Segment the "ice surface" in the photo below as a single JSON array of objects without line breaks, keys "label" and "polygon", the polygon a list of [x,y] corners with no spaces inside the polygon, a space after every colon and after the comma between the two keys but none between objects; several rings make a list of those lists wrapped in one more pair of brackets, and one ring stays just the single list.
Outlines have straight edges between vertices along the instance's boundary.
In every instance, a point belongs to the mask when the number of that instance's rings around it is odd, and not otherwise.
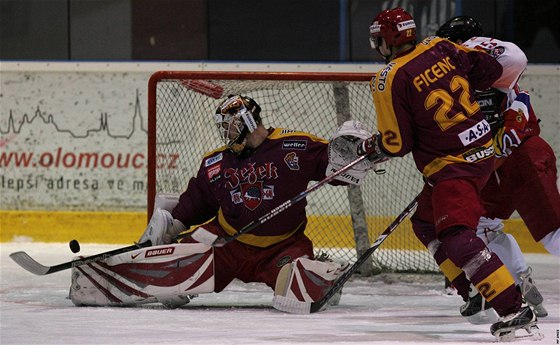
[{"label": "ice surface", "polygon": [[[307,315],[284,314],[271,308],[272,291],[263,284],[244,284],[235,280],[223,293],[202,295],[180,309],[168,310],[156,305],[133,308],[111,308],[75,307],[67,297],[70,283],[70,270],[43,276],[35,276],[16,265],[8,256],[12,252],[23,250],[44,265],[54,265],[71,260],[74,256],[66,244],[24,243],[1,243],[0,248],[1,256],[0,341],[1,345],[14,344],[241,344],[305,345],[330,344],[461,344],[494,343],[495,339],[489,332],[490,325],[471,325],[459,315],[458,309],[462,302],[460,297],[443,295],[443,276],[435,275],[382,275],[371,278],[352,279],[344,288],[340,305],[319,313]],[[546,338],[536,344],[558,344],[560,324],[560,259],[547,254],[530,254],[525,257],[533,269],[534,279],[545,300],[544,304],[550,315],[539,320],[539,327]],[[113,245],[84,244],[80,255],[91,255],[117,248]]]}]

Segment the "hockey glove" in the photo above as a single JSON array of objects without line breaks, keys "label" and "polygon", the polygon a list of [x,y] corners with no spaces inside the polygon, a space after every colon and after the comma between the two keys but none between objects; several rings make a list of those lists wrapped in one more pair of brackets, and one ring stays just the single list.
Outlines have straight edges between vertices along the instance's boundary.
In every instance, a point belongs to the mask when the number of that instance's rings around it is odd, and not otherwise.
[{"label": "hockey glove", "polygon": [[510,107],[503,112],[504,126],[500,128],[494,137],[494,142],[495,152],[497,157],[505,157],[510,155],[513,149],[521,144],[527,134],[526,129],[528,122],[530,107],[529,95],[524,92],[520,92]]},{"label": "hockey glove", "polygon": [[506,97],[506,93],[504,93],[494,88],[489,89],[484,91],[478,91],[475,93],[475,97],[487,121],[490,125],[492,133],[495,135],[498,131],[503,125],[504,121],[501,110],[503,107],[504,101]]},{"label": "hockey glove", "polygon": [[381,149],[379,142],[380,138],[380,134],[378,133],[369,138],[366,139],[359,144],[357,148],[357,154],[360,156],[367,155],[368,160],[375,163],[379,163],[389,159],[389,158]]}]

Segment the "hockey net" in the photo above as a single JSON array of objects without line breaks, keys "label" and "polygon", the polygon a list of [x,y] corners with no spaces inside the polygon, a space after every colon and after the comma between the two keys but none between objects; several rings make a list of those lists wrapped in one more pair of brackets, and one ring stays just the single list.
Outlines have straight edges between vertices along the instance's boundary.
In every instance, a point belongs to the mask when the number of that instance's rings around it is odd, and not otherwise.
[{"label": "hockey net", "polygon": [[[376,118],[369,88],[370,75],[351,73],[249,73],[160,71],[153,74],[149,82],[148,117],[148,207],[151,214],[156,193],[179,194],[184,191],[190,178],[196,174],[204,153],[222,146],[214,122],[214,112],[221,100],[229,94],[242,94],[252,97],[262,107],[261,116],[266,127],[279,127],[304,131],[328,139],[339,124],[349,119],[359,120],[373,131],[376,127]],[[362,253],[369,248],[371,244],[422,188],[422,180],[410,156],[391,160],[383,165],[387,173],[378,175],[371,172],[360,187],[341,187],[325,186],[308,196],[307,214],[309,219],[306,233],[313,241],[316,253],[325,252],[334,257],[352,262]],[[412,232],[410,221],[406,219],[372,256],[372,260],[362,266],[362,274],[382,272],[432,272],[439,271],[433,259]]]}]

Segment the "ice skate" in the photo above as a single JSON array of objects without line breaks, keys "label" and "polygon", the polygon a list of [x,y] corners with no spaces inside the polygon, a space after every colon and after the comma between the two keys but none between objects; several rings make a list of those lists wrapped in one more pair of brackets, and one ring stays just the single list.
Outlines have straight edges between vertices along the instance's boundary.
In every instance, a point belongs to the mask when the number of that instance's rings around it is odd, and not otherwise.
[{"label": "ice skate", "polygon": [[199,295],[196,294],[192,295],[184,295],[170,296],[163,298],[157,298],[157,301],[162,304],[165,308],[171,309],[175,309],[185,305],[189,303],[192,299],[198,297],[198,296]]},{"label": "ice skate", "polygon": [[545,317],[549,314],[542,304],[543,302],[543,298],[535,285],[533,280],[531,276],[532,272],[532,268],[528,267],[526,271],[520,274],[520,277],[522,281],[520,288],[521,288],[521,292],[526,303],[533,307],[533,310],[537,317]]},{"label": "ice skate", "polygon": [[475,324],[488,324],[493,323],[498,321],[499,317],[495,311],[478,292],[475,287],[471,285],[468,300],[460,307],[460,311],[461,315],[467,319],[470,323]]},{"label": "ice skate", "polygon": [[[520,309],[519,312],[505,316],[499,321],[493,324],[490,329],[491,333],[496,337],[498,341],[512,341],[522,339],[526,339],[539,340],[544,338],[537,325],[537,318],[529,306],[525,306]],[[521,332],[519,335],[515,332],[519,330],[524,330],[526,333]]]}]

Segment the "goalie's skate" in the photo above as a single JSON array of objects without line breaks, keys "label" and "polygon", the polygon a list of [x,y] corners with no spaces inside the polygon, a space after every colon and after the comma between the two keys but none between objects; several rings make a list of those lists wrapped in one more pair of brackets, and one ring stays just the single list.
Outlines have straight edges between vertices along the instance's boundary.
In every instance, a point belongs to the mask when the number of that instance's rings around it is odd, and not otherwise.
[{"label": "goalie's skate", "polygon": [[534,312],[537,317],[545,317],[549,314],[542,304],[543,302],[543,298],[535,285],[533,280],[531,276],[532,268],[528,267],[526,271],[520,274],[521,282],[520,286],[522,295],[524,299],[529,305],[533,307]]},{"label": "goalie's skate", "polygon": [[[491,333],[496,337],[498,341],[513,341],[521,339],[541,340],[543,336],[537,325],[537,318],[529,306],[520,308],[519,312],[504,317],[499,321],[493,324],[490,329]],[[520,331],[522,333],[516,333],[516,331]]]},{"label": "goalie's skate", "polygon": [[157,298],[157,301],[163,305],[165,307],[169,309],[175,309],[180,307],[189,303],[193,298],[198,297],[198,294],[193,295],[187,294],[189,295],[184,295],[170,296],[163,298]]},{"label": "goalie's skate", "polygon": [[467,319],[470,323],[475,324],[488,324],[493,323],[498,321],[499,317],[495,311],[486,301],[476,289],[471,285],[469,296],[468,300],[460,307],[460,311],[461,315]]}]

